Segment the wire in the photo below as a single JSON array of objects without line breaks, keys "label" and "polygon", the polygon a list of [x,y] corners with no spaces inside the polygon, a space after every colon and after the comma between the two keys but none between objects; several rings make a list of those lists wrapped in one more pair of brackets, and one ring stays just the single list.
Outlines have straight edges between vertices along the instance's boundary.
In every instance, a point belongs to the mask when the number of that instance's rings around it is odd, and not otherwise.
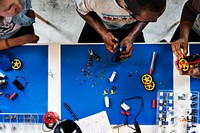
[{"label": "wire", "polygon": [[[44,123],[42,126],[42,130],[45,132],[49,132],[54,129],[54,127],[58,124],[60,120],[58,115],[54,112],[48,112],[44,115],[43,120],[44,118]],[[44,124],[45,126],[47,128],[51,130],[45,130],[44,128]]]},{"label": "wire", "polygon": [[[136,122],[137,117],[139,116],[141,112],[144,105],[143,104],[143,98],[139,96],[135,96],[135,97],[128,98],[121,101],[120,104],[120,105],[124,103],[126,101],[136,99],[140,99],[141,101],[141,106],[139,111],[134,118],[134,122]],[[134,130],[136,129],[128,125],[128,117],[127,113],[125,113],[126,118],[126,122],[125,125],[126,125],[130,128]],[[125,110],[120,106],[124,112],[127,112],[126,110]]]}]

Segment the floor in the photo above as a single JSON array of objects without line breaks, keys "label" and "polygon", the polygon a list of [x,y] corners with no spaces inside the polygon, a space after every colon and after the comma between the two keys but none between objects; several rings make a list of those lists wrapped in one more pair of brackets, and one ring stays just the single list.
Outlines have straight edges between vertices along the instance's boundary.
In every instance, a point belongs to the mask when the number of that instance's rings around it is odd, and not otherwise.
[{"label": "floor", "polygon": [[[40,43],[73,43],[77,42],[79,36],[83,26],[84,22],[77,13],[75,9],[74,2],[73,0],[41,0],[39,1],[32,1],[33,10],[38,14],[46,20],[42,21],[41,19],[36,18],[36,22],[34,25],[36,34],[40,36],[39,44]],[[164,39],[168,41],[172,38],[173,33],[178,25],[174,24],[179,20],[181,13],[182,8],[185,0],[167,0],[167,7],[164,13],[158,20],[156,23],[149,23],[145,29],[144,30],[144,34],[146,42],[153,43],[158,42],[163,39]]]}]

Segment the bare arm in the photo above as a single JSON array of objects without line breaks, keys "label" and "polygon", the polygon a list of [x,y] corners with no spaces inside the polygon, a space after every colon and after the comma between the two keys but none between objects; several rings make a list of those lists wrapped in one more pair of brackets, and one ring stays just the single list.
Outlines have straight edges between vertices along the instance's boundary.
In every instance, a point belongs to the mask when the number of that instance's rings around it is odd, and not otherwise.
[{"label": "bare arm", "polygon": [[79,13],[80,16],[90,25],[99,33],[104,41],[106,49],[110,52],[113,53],[116,48],[117,48],[116,44],[118,41],[118,39],[113,36],[112,33],[109,32],[106,28],[102,22],[101,18],[94,12],[89,12],[88,14],[84,15],[83,15]]},{"label": "bare arm", "polygon": [[134,23],[133,26],[132,30],[131,31],[128,35],[127,37],[131,38],[133,42],[135,40],[138,35],[139,35],[146,26],[148,23],[149,22],[140,22],[138,21]]},{"label": "bare arm", "polygon": [[131,55],[134,48],[133,47],[133,43],[138,35],[139,35],[146,26],[148,23],[149,22],[140,22],[138,21],[134,23],[132,27],[133,27],[131,31],[128,35],[128,36],[124,38],[120,44],[121,45],[125,45],[126,47],[126,51],[124,51],[122,52],[123,56],[121,57],[122,59],[129,58]]},{"label": "bare arm", "polygon": [[28,35],[19,36],[21,37],[11,38],[9,40],[8,38],[7,43],[5,39],[1,40],[0,41],[0,50],[4,50],[10,48],[21,45],[28,43],[36,43],[39,39],[40,38],[36,35],[32,34],[26,34]]}]

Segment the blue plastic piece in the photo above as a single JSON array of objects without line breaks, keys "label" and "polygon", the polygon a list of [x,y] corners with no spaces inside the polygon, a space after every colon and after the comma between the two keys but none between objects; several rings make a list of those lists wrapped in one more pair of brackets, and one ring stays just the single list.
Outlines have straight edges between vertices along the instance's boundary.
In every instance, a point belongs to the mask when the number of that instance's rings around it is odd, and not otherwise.
[{"label": "blue plastic piece", "polygon": [[120,54],[121,56],[120,52],[125,50],[126,48],[126,46],[121,46],[113,53],[112,58],[113,63],[114,62],[118,62],[122,59],[120,59]]}]

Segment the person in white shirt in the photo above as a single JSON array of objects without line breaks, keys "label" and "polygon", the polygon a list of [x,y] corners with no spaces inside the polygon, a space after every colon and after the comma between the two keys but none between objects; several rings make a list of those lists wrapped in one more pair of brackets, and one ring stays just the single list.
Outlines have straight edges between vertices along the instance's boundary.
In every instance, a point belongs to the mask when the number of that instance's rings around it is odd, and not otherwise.
[{"label": "person in white shirt", "polygon": [[121,59],[129,58],[131,56],[133,49],[133,42],[144,42],[144,37],[142,31],[149,22],[156,22],[158,18],[162,15],[165,10],[166,6],[166,0],[75,0],[76,8],[77,11],[80,15],[86,22],[78,41],[80,43],[93,43],[104,42],[107,50],[112,53],[120,46],[126,46],[126,50],[121,52]]}]

